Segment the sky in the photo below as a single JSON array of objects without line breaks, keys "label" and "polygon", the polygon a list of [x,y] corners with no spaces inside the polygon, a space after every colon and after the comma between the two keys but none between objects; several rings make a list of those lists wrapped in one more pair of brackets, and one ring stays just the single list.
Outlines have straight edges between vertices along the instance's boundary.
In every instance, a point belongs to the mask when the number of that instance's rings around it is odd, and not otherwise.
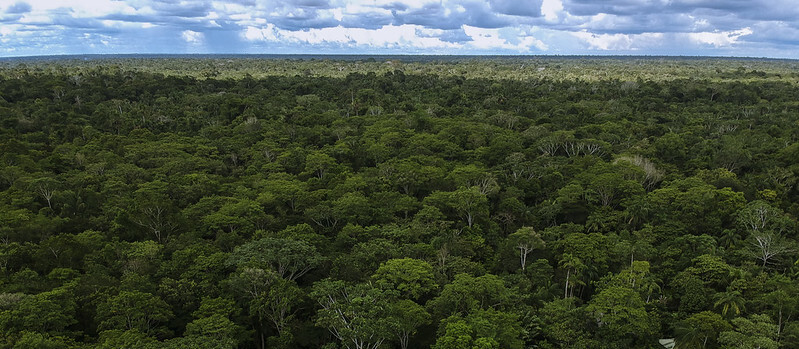
[{"label": "sky", "polygon": [[0,57],[75,54],[313,54],[545,55],[661,55],[799,58],[799,0],[491,0],[487,1],[413,0],[291,0],[277,1],[247,0],[225,1],[203,0],[0,0]]}]

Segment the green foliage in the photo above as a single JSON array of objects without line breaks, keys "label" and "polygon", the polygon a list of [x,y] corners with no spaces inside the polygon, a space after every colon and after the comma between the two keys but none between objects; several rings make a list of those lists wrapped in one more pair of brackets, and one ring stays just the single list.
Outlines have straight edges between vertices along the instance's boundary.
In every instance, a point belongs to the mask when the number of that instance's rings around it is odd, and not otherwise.
[{"label": "green foliage", "polygon": [[777,327],[767,315],[752,315],[746,318],[741,317],[731,320],[734,330],[721,332],[718,339],[719,344],[727,348],[738,348],[747,349],[754,348],[771,349],[778,348],[778,344],[775,339],[777,334]]},{"label": "green foliage", "polygon": [[388,337],[391,328],[390,309],[387,302],[390,298],[389,294],[369,284],[348,284],[342,281],[323,280],[315,283],[310,296],[316,300],[321,307],[317,314],[316,324],[328,328],[334,336],[347,348],[378,348]]},{"label": "green foliage", "polygon": [[507,245],[512,249],[516,249],[519,256],[519,261],[522,271],[526,269],[528,255],[535,250],[539,250],[544,249],[546,244],[539,234],[531,227],[523,227],[507,237]]},{"label": "green foliage", "polygon": [[107,330],[99,333],[99,338],[97,348],[107,349],[116,348],[130,348],[130,349],[143,347],[150,343],[156,343],[156,340],[137,330]]},{"label": "green foliage", "polygon": [[708,311],[704,311],[692,315],[679,323],[675,329],[677,348],[698,348],[715,347],[716,341],[720,333],[731,330],[733,327],[718,314]]},{"label": "green foliage", "polygon": [[416,300],[434,290],[437,286],[434,280],[433,268],[429,263],[416,259],[407,258],[403,259],[394,259],[387,261],[380,266],[373,276],[376,284],[387,289],[393,289],[398,291],[401,296],[409,299]]},{"label": "green foliage", "polygon": [[389,315],[391,322],[390,327],[397,337],[400,343],[402,349],[408,348],[408,344],[410,337],[417,333],[418,327],[431,323],[431,316],[422,306],[410,300],[399,300],[390,304]]},{"label": "green foliage", "polygon": [[111,330],[113,329],[127,331],[135,330],[147,334],[158,334],[162,329],[158,324],[168,321],[172,315],[168,304],[154,295],[137,291],[121,291],[118,295],[110,297],[104,302],[98,305],[97,310],[97,316],[99,323],[99,328]]},{"label": "green foliage", "polygon": [[70,341],[60,337],[52,337],[33,332],[24,331],[21,335],[12,348],[15,349],[50,349],[67,348],[72,347]]},{"label": "green foliage", "polygon": [[477,277],[472,276],[468,274],[462,273],[455,276],[454,280],[449,284],[444,287],[438,297],[430,301],[429,306],[433,309],[433,313],[440,318],[444,318],[451,314],[458,313],[470,313],[477,310],[483,310],[491,308],[500,309],[504,309],[510,305],[511,292],[505,285],[502,279],[494,275],[489,274]]},{"label": "green foliage", "polygon": [[431,348],[438,349],[458,349],[462,348],[481,349],[516,348],[523,348],[523,343],[520,338],[521,330],[517,318],[510,314],[491,309],[487,310],[479,310],[469,314],[466,318],[456,315],[450,316],[443,322],[442,331],[436,342]]},{"label": "green foliage", "polygon": [[793,61],[569,57],[419,58],[271,59],[228,57],[142,59],[128,58],[0,60],[0,334],[0,347],[205,348],[614,348],[656,348],[658,339],[676,338],[678,347],[799,347],[799,247],[796,243],[799,210],[798,75]]},{"label": "green foliage", "polygon": [[9,321],[8,326],[14,329],[33,331],[40,333],[62,333],[71,325],[76,323],[75,317],[76,305],[71,288],[66,288],[62,287],[53,290],[18,298],[13,296],[7,300],[14,303],[10,311],[6,312]]},{"label": "green foliage", "polygon": [[652,318],[645,308],[645,304],[638,293],[631,288],[619,286],[611,286],[595,295],[586,307],[586,312],[595,319],[603,338],[610,340],[609,346],[626,347],[647,342],[656,329]]},{"label": "green foliage", "polygon": [[546,342],[556,347],[565,348],[575,348],[596,347],[592,344],[589,324],[593,322],[585,315],[585,309],[577,306],[573,297],[564,299],[557,299],[544,304],[539,311],[539,316],[541,320],[541,329],[542,335]]},{"label": "green foliage", "polygon": [[281,277],[294,281],[318,265],[322,260],[315,248],[300,240],[280,238],[262,238],[237,247],[228,259],[227,263],[239,267],[270,268]]}]

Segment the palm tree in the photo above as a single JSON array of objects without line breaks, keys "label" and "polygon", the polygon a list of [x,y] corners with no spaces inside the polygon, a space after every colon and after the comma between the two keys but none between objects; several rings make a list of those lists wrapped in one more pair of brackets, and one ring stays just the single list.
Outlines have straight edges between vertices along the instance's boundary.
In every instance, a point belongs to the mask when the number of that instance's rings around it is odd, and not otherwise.
[{"label": "palm tree", "polygon": [[715,299],[714,307],[721,310],[721,315],[727,317],[730,315],[738,316],[745,311],[745,300],[740,291],[727,289],[727,291],[719,293],[714,297]]},{"label": "palm tree", "polygon": [[685,349],[704,348],[703,344],[706,337],[701,329],[681,321],[675,328],[675,335],[676,337],[674,349]]},{"label": "palm tree", "polygon": [[735,248],[742,240],[739,234],[736,230],[730,229],[725,229],[722,234],[719,238],[719,246],[726,247],[724,248],[730,249]]},{"label": "palm tree", "polygon": [[693,315],[679,322],[675,328],[676,342],[675,349],[681,349],[706,348],[710,342],[713,345],[720,332],[732,329],[730,324],[719,315],[708,311],[704,311]]},{"label": "palm tree", "polygon": [[586,267],[579,258],[569,253],[564,253],[560,262],[560,266],[566,269],[567,273],[565,283],[564,294],[564,298],[568,298],[571,295],[569,291],[570,286],[574,289],[575,282],[571,279],[574,274],[577,274],[582,271]]},{"label": "palm tree", "polygon": [[651,298],[653,294],[661,293],[661,288],[658,284],[662,282],[662,280],[650,274],[645,277],[641,282],[641,289],[646,296],[645,300],[647,304],[649,303]]}]

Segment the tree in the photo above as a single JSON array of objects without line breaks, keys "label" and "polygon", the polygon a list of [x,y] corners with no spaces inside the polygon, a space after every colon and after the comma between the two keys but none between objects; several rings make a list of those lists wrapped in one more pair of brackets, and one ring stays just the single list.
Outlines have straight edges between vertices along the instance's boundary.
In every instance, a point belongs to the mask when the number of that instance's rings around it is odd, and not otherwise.
[{"label": "tree", "polygon": [[359,192],[349,192],[338,198],[332,202],[332,210],[336,221],[342,221],[357,224],[367,224],[371,221],[372,213],[371,214],[372,207],[363,193]]},{"label": "tree", "polygon": [[461,188],[452,193],[451,200],[448,204],[452,207],[464,217],[469,228],[472,228],[477,218],[481,216],[486,216],[488,212],[488,201],[485,194],[481,193],[479,189],[475,187],[468,188]]},{"label": "tree", "polygon": [[782,333],[786,326],[799,312],[799,286],[795,281],[784,275],[777,274],[770,277],[765,284],[766,288],[756,300],[756,304],[762,309],[768,309],[768,314],[777,321],[777,329],[776,340],[779,341]]},{"label": "tree", "polygon": [[385,219],[390,219],[399,213],[402,213],[401,217],[407,219],[412,212],[418,210],[420,205],[418,200],[413,197],[392,191],[390,192],[381,192],[375,193],[370,196],[370,200],[372,207],[376,208],[375,212],[382,213],[385,217]]},{"label": "tree", "polygon": [[336,160],[330,156],[320,151],[314,151],[307,155],[305,161],[305,171],[314,175],[321,180],[330,169],[336,164]]},{"label": "tree", "polygon": [[762,232],[770,232],[781,235],[792,228],[795,224],[783,211],[770,205],[766,202],[761,200],[755,200],[746,205],[747,206],[738,211],[737,217],[737,221],[740,227],[745,231],[751,234]]},{"label": "tree", "polygon": [[645,261],[634,261],[631,265],[612,277],[605,286],[600,284],[600,289],[611,286],[617,286],[630,288],[636,290],[648,305],[653,294],[662,290],[658,284],[660,280],[650,272],[650,263]]},{"label": "tree", "polygon": [[616,172],[602,173],[592,177],[587,186],[590,196],[597,201],[603,206],[615,206],[620,199],[632,195],[639,194],[644,191],[640,184],[632,180],[626,179]]},{"label": "tree", "polygon": [[57,179],[47,176],[49,177],[42,177],[31,181],[30,185],[32,190],[39,196],[47,202],[48,208],[53,209],[52,202],[53,197],[60,184]]},{"label": "tree", "polygon": [[253,200],[232,198],[227,198],[220,208],[214,212],[203,217],[202,220],[207,226],[213,229],[222,230],[231,233],[241,230],[248,236],[258,229],[264,229],[269,219],[261,205]]},{"label": "tree", "polygon": [[538,233],[531,227],[522,227],[512,234],[508,236],[508,241],[519,250],[520,264],[523,272],[525,270],[527,262],[527,257],[533,250],[540,249],[544,249],[545,243]]},{"label": "tree", "polygon": [[35,332],[24,331],[16,342],[13,347],[15,349],[54,349],[70,347],[73,343],[65,338],[58,336],[50,336]]},{"label": "tree", "polygon": [[122,291],[115,296],[110,297],[104,302],[98,305],[97,310],[97,319],[99,322],[99,328],[108,330],[115,329],[126,331],[134,330],[147,334],[153,334],[159,331],[158,325],[168,320],[173,316],[167,304],[155,295],[138,291]]},{"label": "tree", "polygon": [[709,345],[713,347],[719,334],[722,332],[731,330],[733,327],[718,314],[708,311],[694,314],[679,323],[675,329],[677,346],[674,348],[683,349],[700,348],[704,349]]},{"label": "tree", "polygon": [[140,187],[135,193],[135,207],[131,216],[131,220],[138,225],[148,230],[159,243],[164,242],[168,239],[169,235],[177,229],[179,225],[179,218],[173,204],[166,193],[167,189],[167,184],[161,181],[155,181],[140,185]]},{"label": "tree", "polygon": [[390,326],[391,330],[397,337],[400,343],[401,349],[407,349],[410,337],[416,334],[418,327],[429,324],[431,320],[430,314],[421,306],[413,301],[405,299],[394,302],[389,306]]},{"label": "tree", "polygon": [[267,319],[273,324],[280,337],[284,337],[287,333],[287,328],[290,322],[294,317],[294,308],[303,298],[303,291],[291,280],[278,279],[272,284],[267,292],[260,295],[251,302],[250,310],[251,314],[258,314],[259,317]]},{"label": "tree", "polygon": [[740,317],[736,318],[731,321],[734,329],[720,333],[718,341],[720,345],[726,348],[751,349],[774,349],[778,348],[778,344],[775,340],[777,331],[776,327],[768,316],[760,314],[761,315],[752,315],[747,318]]},{"label": "tree", "polygon": [[725,292],[721,292],[715,295],[714,307],[721,310],[721,315],[726,317],[729,316],[737,316],[745,311],[745,300],[739,290],[729,289]]},{"label": "tree", "polygon": [[496,276],[491,274],[475,277],[464,273],[456,275],[451,283],[445,286],[438,297],[428,302],[428,306],[432,309],[434,314],[439,318],[444,318],[450,314],[459,313],[465,314],[480,309],[486,309],[490,308],[503,309],[510,305],[511,292],[505,285],[502,279]]},{"label": "tree", "polygon": [[264,191],[259,195],[257,201],[268,208],[272,207],[280,212],[295,212],[301,210],[305,205],[311,199],[310,194],[307,190],[307,184],[288,175],[282,176],[275,175],[269,176],[269,179],[263,182]]},{"label": "tree", "polygon": [[795,251],[791,240],[789,240],[780,235],[770,232],[759,232],[753,234],[750,238],[750,245],[749,254],[757,258],[763,263],[761,265],[764,269],[768,264],[773,263],[776,258]]},{"label": "tree", "polygon": [[727,187],[719,189],[695,177],[690,177],[685,179],[673,181],[661,188],[647,194],[645,206],[652,208],[660,208],[656,210],[650,210],[649,221],[653,226],[672,226],[679,229],[675,231],[689,233],[697,235],[706,232],[716,231],[720,232],[734,222],[736,212],[743,208],[746,201],[743,193],[734,191]]},{"label": "tree", "polygon": [[281,277],[292,281],[298,279],[321,263],[322,257],[317,253],[316,248],[303,241],[283,238],[263,238],[246,243],[236,248],[227,260],[229,265],[263,268],[269,268],[275,272]]},{"label": "tree", "polygon": [[226,317],[218,314],[215,314],[208,317],[200,318],[193,321],[186,325],[186,336],[199,336],[213,338],[218,340],[231,339],[235,339],[240,330],[236,324]]},{"label": "tree", "polygon": [[206,336],[189,335],[189,336],[175,338],[166,340],[162,342],[153,342],[141,347],[144,349],[233,349],[238,347],[233,339],[227,338],[222,339]]},{"label": "tree", "polygon": [[569,253],[564,253],[559,264],[562,268],[566,269],[566,276],[564,290],[564,299],[574,295],[569,293],[571,285],[571,291],[574,287],[574,282],[570,283],[573,275],[575,276],[582,272],[586,267],[580,259]]},{"label": "tree", "polygon": [[316,324],[325,328],[348,349],[378,349],[386,339],[391,331],[390,310],[388,301],[390,297],[386,292],[374,287],[370,284],[348,284],[342,281],[336,281],[328,279],[315,282],[311,296],[322,307],[317,313]]},{"label": "tree", "polygon": [[270,321],[282,337],[285,328],[292,315],[291,309],[299,300],[297,296],[299,291],[293,281],[284,279],[278,274],[270,269],[255,268],[246,266],[248,264],[242,264],[237,271],[231,276],[230,285],[242,295],[245,301],[249,306],[249,314],[254,318],[258,325],[257,330],[257,337],[261,348],[266,348],[266,339],[264,321]]},{"label": "tree", "polygon": [[398,291],[401,297],[413,300],[417,300],[434,290],[437,286],[434,280],[433,267],[428,263],[418,259],[406,258],[401,259],[392,259],[382,263],[373,276],[376,285],[389,289],[393,289]]},{"label": "tree", "polygon": [[790,241],[785,239],[783,235],[785,232],[790,230],[795,226],[795,222],[790,219],[780,210],[771,206],[767,203],[761,200],[757,200],[750,203],[738,212],[737,220],[740,227],[749,234],[750,249],[749,250],[750,254],[760,260],[764,268],[775,259],[781,256],[794,251],[794,246]]},{"label": "tree", "polygon": [[144,275],[154,272],[161,260],[161,256],[163,249],[163,245],[151,240],[146,241],[125,243],[117,243],[115,248],[121,250],[118,257],[123,264],[123,270]]},{"label": "tree", "polygon": [[617,286],[611,286],[595,295],[586,307],[586,311],[595,320],[599,327],[599,332],[603,338],[615,342],[618,347],[629,347],[650,339],[655,332],[655,325],[652,319],[644,307],[644,302],[636,291],[630,288]]},{"label": "tree", "polygon": [[[473,331],[466,321],[454,317],[444,325],[444,333],[438,337],[433,349],[449,349],[470,348],[474,348],[474,342]],[[499,347],[497,343],[493,343],[495,347]]]},{"label": "tree", "polygon": [[194,320],[186,325],[186,335],[193,337],[203,337],[220,341],[225,341],[240,342],[243,334],[243,328],[239,325],[233,322],[230,318],[237,316],[240,310],[235,304],[233,300],[222,298],[204,298],[200,304],[200,308],[193,313]]},{"label": "tree", "polygon": [[714,164],[731,172],[735,172],[748,165],[752,157],[742,138],[725,135],[721,137],[719,147],[713,156]]},{"label": "tree", "polygon": [[643,175],[638,178],[639,183],[647,190],[651,190],[663,179],[664,173],[653,163],[648,159],[640,155],[635,155],[633,156],[622,156],[617,158],[615,162],[625,161],[635,165],[643,171]]},{"label": "tree", "polygon": [[439,337],[431,348],[436,349],[453,349],[468,348],[491,349],[507,348],[511,349],[515,348],[519,349],[523,347],[521,336],[522,330],[515,315],[491,309],[478,310],[464,317],[459,315],[453,315],[447,318],[442,324]]},{"label": "tree", "polygon": [[468,188],[462,187],[453,192],[436,192],[425,198],[425,204],[431,204],[442,209],[450,208],[461,217],[469,228],[472,228],[478,218],[488,217],[488,200],[486,195],[482,194],[477,187],[472,187]]},{"label": "tree", "polygon": [[488,171],[473,164],[468,164],[470,165],[459,166],[453,169],[450,173],[448,177],[454,182],[457,187],[464,187],[466,188],[477,187],[480,193],[486,195],[490,195],[499,191],[499,185],[496,178]]},{"label": "tree", "polygon": [[395,187],[398,187],[404,194],[413,196],[417,195],[418,191],[425,188],[429,183],[437,181],[444,177],[444,171],[441,167],[431,165],[436,159],[431,157],[421,156],[416,156],[406,159],[388,161],[379,165],[380,176]]},{"label": "tree", "polygon": [[125,331],[121,330],[106,330],[99,333],[97,348],[102,349],[131,348],[141,348],[151,343],[158,343],[155,339],[137,330],[129,330]]},{"label": "tree", "polygon": [[575,303],[578,301],[574,298],[568,298],[564,299],[556,299],[545,303],[538,313],[541,320],[541,334],[546,338],[548,343],[552,343],[561,348],[593,347],[585,344],[590,343],[591,339],[589,322],[593,322],[586,316],[584,307],[578,307]]},{"label": "tree", "polygon": [[52,290],[21,298],[14,309],[10,313],[11,325],[19,330],[28,330],[35,331],[39,333],[59,333],[64,331],[70,326],[77,323],[76,316],[77,307],[71,287],[61,287]]}]

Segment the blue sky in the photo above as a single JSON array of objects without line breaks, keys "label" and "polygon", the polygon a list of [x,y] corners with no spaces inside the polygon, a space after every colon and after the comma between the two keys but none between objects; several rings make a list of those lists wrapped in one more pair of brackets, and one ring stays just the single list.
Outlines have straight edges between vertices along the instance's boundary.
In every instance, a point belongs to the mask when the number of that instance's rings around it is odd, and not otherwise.
[{"label": "blue sky", "polygon": [[201,0],[0,0],[0,57],[65,54],[194,53],[299,54],[490,54],[560,55],[589,54],[733,56],[799,58],[799,0],[502,0],[482,1],[416,0],[295,0],[273,1],[249,0],[225,1]]}]

